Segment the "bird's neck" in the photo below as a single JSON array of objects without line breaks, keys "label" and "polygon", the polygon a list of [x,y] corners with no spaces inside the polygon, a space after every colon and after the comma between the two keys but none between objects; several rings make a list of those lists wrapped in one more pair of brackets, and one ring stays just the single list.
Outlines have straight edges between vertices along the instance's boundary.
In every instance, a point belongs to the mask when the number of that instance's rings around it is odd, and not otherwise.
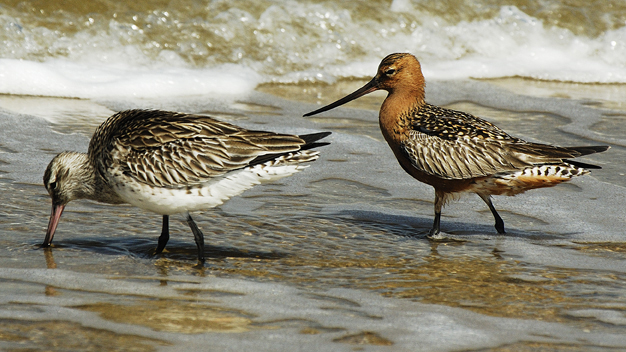
[{"label": "bird's neck", "polygon": [[117,195],[103,178],[97,171],[87,154],[81,153],[76,153],[73,167],[71,169],[71,177],[74,191],[75,199],[87,199],[100,202],[116,204],[120,202]]},{"label": "bird's neck", "polygon": [[401,143],[408,135],[413,114],[416,110],[425,105],[423,89],[420,91],[416,91],[401,89],[393,89],[389,94],[381,106],[379,117],[379,122],[383,135],[388,143]]},{"label": "bird's neck", "polygon": [[95,193],[96,183],[94,170],[90,162],[87,154],[75,152],[64,152],[58,156],[63,157],[61,160],[67,170],[66,177],[66,187],[71,191],[72,199],[92,199]]}]

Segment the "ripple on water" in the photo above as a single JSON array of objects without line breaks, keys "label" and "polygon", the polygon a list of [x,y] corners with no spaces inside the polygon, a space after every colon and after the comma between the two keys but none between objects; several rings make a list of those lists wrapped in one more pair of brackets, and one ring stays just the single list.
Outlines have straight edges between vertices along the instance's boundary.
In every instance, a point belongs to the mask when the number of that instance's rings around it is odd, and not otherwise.
[{"label": "ripple on water", "polygon": [[116,322],[136,325],[145,326],[157,331],[163,331],[176,333],[193,334],[212,332],[223,332],[237,333],[249,330],[252,316],[243,312],[214,307],[209,304],[199,302],[170,300],[139,300],[130,304],[100,303],[76,306],[74,308],[97,313],[104,319]]},{"label": "ripple on water", "polygon": [[98,351],[119,351],[124,350],[128,351],[149,352],[158,350],[158,346],[168,346],[172,344],[165,341],[129,334],[115,333],[108,330],[88,327],[81,324],[61,320],[39,321],[16,319],[3,319],[0,325],[0,341],[4,341],[3,345],[7,351],[18,351],[22,350],[39,351],[67,351],[82,350],[87,346],[98,346]]},{"label": "ripple on water", "polygon": [[[310,185],[314,193],[303,203],[300,197],[259,196],[254,199],[263,202],[263,207],[252,215],[231,215],[215,209],[195,218],[207,237],[208,273],[248,279],[287,282],[307,288],[342,287],[372,290],[387,296],[415,299],[425,302],[462,307],[489,315],[563,321],[562,307],[594,308],[614,300],[612,282],[623,275],[611,273],[605,280],[598,279],[610,274],[599,273],[593,278],[582,271],[527,265],[519,266],[515,261],[505,260],[497,253],[497,242],[479,237],[465,236],[470,242],[433,244],[423,238],[406,236],[416,232],[415,226],[422,226],[425,232],[432,220],[430,213],[421,220],[372,213],[346,212],[342,214],[320,214],[320,208],[310,204],[323,204],[356,197],[363,202],[392,202],[386,190],[353,181],[338,179],[323,179]],[[176,273],[199,273],[190,268],[190,258],[194,258],[195,246],[186,226],[180,221],[172,221],[172,239],[162,258],[154,258],[152,254],[160,229],[160,217],[128,207],[115,207],[86,203],[65,213],[48,262],[81,272],[95,272],[134,275],[153,272],[155,267],[166,276]],[[15,246],[16,237],[4,237],[0,258],[4,266],[31,266],[43,258],[42,252],[33,248],[42,240],[49,204],[32,205],[39,198],[32,195],[22,197],[6,215],[12,218],[25,216],[40,225],[41,232],[28,231],[21,240],[25,245]],[[582,244],[573,250],[621,256],[621,244]],[[15,234],[13,221],[0,222],[0,230]],[[590,301],[585,295],[588,288],[604,293]],[[13,261],[18,250],[21,257],[38,258],[17,263]],[[24,187],[23,193],[42,192],[39,187]],[[397,200],[402,207],[412,205],[413,199]],[[428,213],[433,205],[423,201]],[[571,291],[558,289],[565,286],[571,287]],[[522,216],[519,222],[530,221]],[[519,277],[534,278],[520,281]]]}]

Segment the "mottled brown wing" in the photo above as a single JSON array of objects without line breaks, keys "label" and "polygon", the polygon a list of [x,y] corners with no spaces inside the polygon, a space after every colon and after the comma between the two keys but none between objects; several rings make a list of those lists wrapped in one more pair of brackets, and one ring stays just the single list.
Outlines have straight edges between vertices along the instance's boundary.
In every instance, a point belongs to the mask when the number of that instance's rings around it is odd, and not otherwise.
[{"label": "mottled brown wing", "polygon": [[428,104],[426,104],[414,110],[409,114],[408,118],[412,130],[443,139],[455,141],[460,138],[462,139],[466,137],[483,139],[504,140],[517,140],[495,125],[487,121],[473,115],[463,112],[444,108]]},{"label": "mottled brown wing", "polygon": [[516,158],[511,158],[502,151],[508,143],[520,141],[507,134],[496,126],[484,120],[467,113],[426,104],[409,113],[407,117],[410,129],[408,137],[402,145],[402,149],[415,168],[427,174],[446,179],[465,179],[485,176],[526,166],[529,164]]},{"label": "mottled brown wing", "polygon": [[402,149],[410,160],[413,166],[424,173],[446,179],[466,179],[491,175],[496,173],[513,170],[529,166],[530,164],[512,155],[508,155],[502,151],[505,145],[502,141],[478,138],[461,137],[454,140],[436,137],[412,130],[407,140],[402,144]]},{"label": "mottled brown wing", "polygon": [[410,122],[409,137],[401,147],[415,168],[427,174],[447,179],[465,179],[486,176],[498,173],[520,169],[531,165],[562,162],[563,160],[599,151],[600,147],[581,147],[565,148],[529,142],[511,136],[493,124],[470,114],[426,104],[411,112],[407,118]]},{"label": "mottled brown wing", "polygon": [[486,176],[502,172],[512,171],[539,164],[559,163],[566,159],[606,150],[606,147],[558,147],[536,143],[530,143],[518,138],[512,137],[496,126],[470,114],[427,104],[409,114],[410,126],[409,138],[402,144],[402,149],[410,160],[413,166],[424,173],[446,179],[466,179]]},{"label": "mottled brown wing", "polygon": [[103,169],[120,168],[124,174],[148,185],[162,187],[176,187],[205,182],[211,178],[220,176],[230,171],[246,167],[259,156],[286,153],[299,150],[305,142],[297,136],[258,131],[251,131],[205,116],[193,115],[159,111],[129,110],[113,116],[95,132],[107,140],[106,147]]}]

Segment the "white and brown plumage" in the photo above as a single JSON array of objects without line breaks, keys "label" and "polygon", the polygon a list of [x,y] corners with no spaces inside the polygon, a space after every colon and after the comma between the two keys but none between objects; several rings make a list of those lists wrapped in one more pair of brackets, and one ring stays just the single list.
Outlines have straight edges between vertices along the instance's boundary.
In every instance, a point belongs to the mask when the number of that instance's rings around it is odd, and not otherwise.
[{"label": "white and brown plumage", "polygon": [[156,252],[161,253],[169,239],[169,214],[184,213],[195,238],[199,261],[204,262],[204,236],[188,213],[191,211],[212,208],[259,183],[286,177],[306,167],[299,164],[317,159],[320,153],[309,149],[328,144],[317,142],[331,133],[325,132],[300,136],[261,131],[252,131],[204,116],[153,110],[128,110],[113,115],[97,128],[89,145],[88,153],[64,152],[52,159],[45,172],[43,182],[52,199],[52,211],[43,247],[49,247],[66,204],[75,199],[87,199],[112,204],[127,203],[163,215],[163,225]]},{"label": "white and brown plumage", "polygon": [[418,60],[411,54],[399,53],[390,55],[383,59],[374,78],[362,88],[339,100],[303,116],[309,116],[329,110],[379,89],[390,92],[380,108],[379,121],[382,133],[404,170],[416,179],[435,187],[435,220],[428,237],[439,235],[441,210],[447,201],[462,192],[473,192],[479,195],[489,207],[496,221],[495,226],[498,233],[504,233],[504,222],[492,204],[491,195],[515,195],[534,188],[549,187],[569,180],[573,177],[589,173],[587,169],[600,167],[569,160],[573,158],[607,150],[609,146],[561,147],[528,142],[511,136],[493,124],[467,113],[438,107],[425,102],[425,83]]}]

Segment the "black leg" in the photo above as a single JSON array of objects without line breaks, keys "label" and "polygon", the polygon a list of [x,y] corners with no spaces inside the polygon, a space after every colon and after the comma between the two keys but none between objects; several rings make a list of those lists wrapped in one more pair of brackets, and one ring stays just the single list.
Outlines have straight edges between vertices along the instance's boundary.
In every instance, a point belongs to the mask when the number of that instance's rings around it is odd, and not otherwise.
[{"label": "black leg", "polygon": [[158,254],[162,253],[169,239],[169,216],[167,215],[163,215],[162,231],[160,236],[158,240],[158,245],[155,253]]},{"label": "black leg", "polygon": [[427,236],[429,238],[433,238],[440,233],[440,221],[442,208],[446,201],[445,193],[435,190],[435,200],[434,204],[435,212],[435,216],[432,229],[429,232]]},{"label": "black leg", "polygon": [[189,213],[186,213],[186,219],[188,224],[194,235],[194,238],[197,246],[198,252],[198,260],[201,264],[205,262],[204,253],[204,238],[203,234],[198,227],[194,221],[191,217]]},{"label": "black leg", "polygon": [[431,238],[439,234],[440,232],[440,224],[441,212],[439,211],[440,212],[435,212],[435,216],[433,226],[431,230],[429,232],[427,236],[427,237]]},{"label": "black leg", "polygon": [[495,221],[495,228],[499,234],[503,234],[507,233],[505,231],[503,219],[500,216],[495,208],[492,203],[491,198],[489,195],[483,195],[479,194],[479,195],[485,202],[488,206],[494,217]]}]

